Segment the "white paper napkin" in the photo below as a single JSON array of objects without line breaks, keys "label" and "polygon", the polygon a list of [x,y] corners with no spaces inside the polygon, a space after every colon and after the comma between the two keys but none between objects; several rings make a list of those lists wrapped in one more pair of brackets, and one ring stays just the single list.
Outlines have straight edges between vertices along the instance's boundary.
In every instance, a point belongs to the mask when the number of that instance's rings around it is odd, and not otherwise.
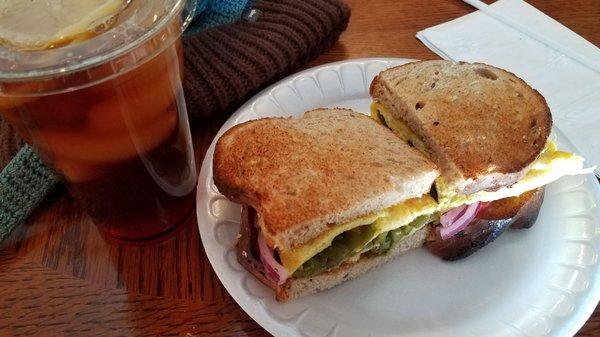
[{"label": "white paper napkin", "polygon": [[[525,80],[545,97],[553,114],[554,124],[567,135],[582,155],[587,158],[586,166],[600,166],[600,73],[583,65],[482,12],[477,11],[451,21],[417,32],[417,37],[430,49],[445,59],[487,63],[509,70]],[[491,5],[494,10],[519,22],[586,57],[600,65],[600,49],[532,6],[521,0],[500,0]],[[600,177],[600,168],[595,174]]]}]

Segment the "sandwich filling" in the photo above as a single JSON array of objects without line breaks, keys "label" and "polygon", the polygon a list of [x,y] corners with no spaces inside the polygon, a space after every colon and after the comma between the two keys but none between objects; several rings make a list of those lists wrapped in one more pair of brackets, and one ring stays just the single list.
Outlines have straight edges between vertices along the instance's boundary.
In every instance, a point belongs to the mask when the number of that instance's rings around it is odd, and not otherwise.
[{"label": "sandwich filling", "polygon": [[437,202],[429,195],[425,195],[420,198],[410,199],[400,204],[392,206],[375,213],[366,215],[348,222],[334,226],[329,230],[310,240],[289,250],[279,249],[278,252],[281,264],[290,276],[297,277],[304,277],[314,275],[336,267],[344,263],[358,260],[363,254],[374,255],[386,254],[393,245],[417,231],[433,220],[433,215],[437,208]]},{"label": "sandwich filling", "polygon": [[[560,151],[552,140],[548,140],[546,146],[539,156],[530,166],[524,177],[511,186],[501,188],[496,191],[481,191],[471,194],[461,194],[449,187],[442,176],[438,177],[434,183],[437,191],[438,211],[443,213],[458,206],[491,201],[517,196],[525,192],[538,188],[554,181],[565,175],[575,175],[592,172],[593,169],[583,169],[584,158],[569,152]],[[396,119],[381,103],[374,101],[371,106],[371,117],[389,128],[402,139],[423,152],[428,152],[425,144],[402,120]]]},{"label": "sandwich filling", "polygon": [[440,211],[444,211],[465,204],[472,204],[478,202],[487,202],[512,197],[518,196],[526,192],[546,185],[566,175],[575,175],[592,172],[583,168],[584,158],[569,152],[558,150],[557,146],[552,140],[548,140],[546,146],[539,156],[530,167],[525,176],[509,187],[503,187],[496,191],[479,191],[468,195],[456,193],[453,189],[448,188],[443,178],[439,177],[435,182],[436,189],[438,194],[438,200]]}]

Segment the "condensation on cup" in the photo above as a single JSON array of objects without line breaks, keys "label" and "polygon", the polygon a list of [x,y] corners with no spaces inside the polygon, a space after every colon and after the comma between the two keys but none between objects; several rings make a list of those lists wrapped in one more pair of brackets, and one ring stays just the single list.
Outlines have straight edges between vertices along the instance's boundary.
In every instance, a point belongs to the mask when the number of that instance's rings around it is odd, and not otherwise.
[{"label": "condensation on cup", "polygon": [[61,2],[5,0],[0,6],[0,113],[37,152],[42,160],[60,176],[71,194],[93,219],[99,228],[116,238],[127,241],[142,241],[160,238],[193,215],[194,191],[197,175],[182,84],[183,62],[181,35],[193,15],[196,1],[174,0],[67,0]]}]

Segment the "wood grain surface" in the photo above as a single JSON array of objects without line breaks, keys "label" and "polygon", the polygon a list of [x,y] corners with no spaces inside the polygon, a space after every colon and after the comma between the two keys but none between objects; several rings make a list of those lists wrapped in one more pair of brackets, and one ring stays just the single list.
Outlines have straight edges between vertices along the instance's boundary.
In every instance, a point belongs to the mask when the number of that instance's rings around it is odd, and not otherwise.
[{"label": "wood grain surface", "polygon": [[[124,245],[102,235],[60,187],[36,212],[26,224],[17,229],[0,248],[0,336],[261,336],[269,335],[238,307],[222,286],[212,270],[201,245],[196,222],[193,216],[177,234],[161,242],[140,246]],[[314,61],[312,65],[359,57],[389,56],[422,59],[438,58],[414,37],[417,31],[469,13],[474,10],[458,0],[401,1],[397,0],[349,0],[352,10],[351,24],[340,40],[331,50]],[[595,44],[600,45],[600,2],[596,0],[531,0],[529,2]],[[227,116],[196,123],[193,127],[198,161],[202,159],[209,144]],[[577,336],[600,336],[600,312],[598,308]]]}]

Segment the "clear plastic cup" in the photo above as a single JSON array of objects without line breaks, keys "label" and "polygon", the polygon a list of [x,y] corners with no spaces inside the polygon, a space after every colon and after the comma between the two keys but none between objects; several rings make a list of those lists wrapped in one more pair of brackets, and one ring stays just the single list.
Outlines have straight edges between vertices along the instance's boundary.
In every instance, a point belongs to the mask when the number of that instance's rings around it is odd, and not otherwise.
[{"label": "clear plastic cup", "polygon": [[183,64],[181,35],[193,16],[195,0],[131,0],[107,25],[109,29],[91,31],[41,50],[15,50],[14,46],[0,45],[0,113],[38,153],[44,162],[62,178],[70,193],[92,218],[99,228],[117,238],[127,241],[140,241],[158,238],[186,220],[193,214],[194,200],[193,192],[197,176],[186,108],[182,86]]}]

